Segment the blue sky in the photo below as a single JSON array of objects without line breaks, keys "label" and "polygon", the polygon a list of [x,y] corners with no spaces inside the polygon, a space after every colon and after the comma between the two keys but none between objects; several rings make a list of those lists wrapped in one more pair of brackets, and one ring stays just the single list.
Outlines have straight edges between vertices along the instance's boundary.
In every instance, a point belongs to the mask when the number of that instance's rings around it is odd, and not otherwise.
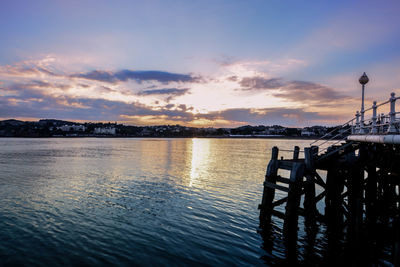
[{"label": "blue sky", "polygon": [[350,118],[359,107],[360,90],[357,79],[365,70],[372,80],[367,88],[367,106],[374,100],[382,101],[387,99],[391,91],[400,93],[400,26],[400,2],[395,1],[175,1],[19,1],[2,1],[0,12],[0,36],[0,118],[36,119],[51,118],[85,121],[116,121],[128,124],[148,125],[169,123],[196,126],[232,127],[247,124],[302,126],[320,124],[337,124]]}]

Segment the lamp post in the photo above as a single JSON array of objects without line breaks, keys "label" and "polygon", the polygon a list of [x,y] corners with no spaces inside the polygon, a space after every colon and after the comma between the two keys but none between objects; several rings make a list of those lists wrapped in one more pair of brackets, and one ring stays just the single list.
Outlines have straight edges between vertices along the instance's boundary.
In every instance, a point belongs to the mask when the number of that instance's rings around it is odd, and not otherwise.
[{"label": "lamp post", "polygon": [[364,96],[365,84],[367,84],[369,80],[369,79],[365,72],[364,72],[362,76],[359,79],[359,81],[362,86],[362,95],[361,112],[361,123],[360,132],[358,133],[362,134],[365,133],[364,122]]}]

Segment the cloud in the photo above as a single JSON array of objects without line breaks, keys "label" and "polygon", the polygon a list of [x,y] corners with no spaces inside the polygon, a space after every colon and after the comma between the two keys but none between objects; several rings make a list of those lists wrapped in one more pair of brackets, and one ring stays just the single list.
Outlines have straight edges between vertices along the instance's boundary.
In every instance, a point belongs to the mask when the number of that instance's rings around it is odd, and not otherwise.
[{"label": "cloud", "polygon": [[140,95],[171,95],[178,96],[186,94],[189,90],[188,88],[183,89],[171,88],[167,88],[165,89],[159,89],[147,90],[143,90],[138,93]]},{"label": "cloud", "polygon": [[301,108],[276,108],[254,109],[243,109],[229,109],[202,115],[206,118],[211,120],[216,119],[224,119],[224,120],[243,124],[262,125],[267,125],[278,124],[292,126],[297,126],[311,124],[315,123],[315,121],[330,121],[338,119],[336,116],[326,115],[316,112],[310,112],[305,110]]},{"label": "cloud", "polygon": [[[324,115],[342,105],[340,110],[345,109],[347,96],[327,86],[307,81],[287,81],[279,75],[274,76],[267,72],[257,71],[241,72],[241,69],[215,74],[208,77],[157,71],[134,71],[128,70],[116,71],[64,72],[56,71],[49,62],[45,61],[35,66],[35,62],[6,67],[0,66],[1,89],[0,96],[0,113],[2,118],[50,118],[103,121],[112,120],[143,125],[174,123],[196,126],[228,127],[249,124],[276,124],[289,125],[314,124],[319,120],[323,125],[333,118]],[[233,64],[229,67],[241,66]],[[162,86],[170,83],[174,85]],[[244,91],[240,95],[237,91]],[[260,66],[265,64],[259,61]]]},{"label": "cloud", "polygon": [[119,101],[113,101],[102,99],[76,98],[64,97],[55,97],[37,94],[29,96],[25,95],[22,97],[16,97],[12,96],[6,97],[0,97],[0,113],[2,117],[28,117],[45,118],[54,117],[62,119],[91,120],[101,121],[110,120],[121,120],[121,115],[136,115],[140,116],[151,115],[156,115],[158,116],[166,114],[163,110],[156,110],[139,103],[127,103]]},{"label": "cloud", "polygon": [[50,64],[53,60],[50,58],[45,58],[40,60],[29,60],[18,62],[12,65],[8,65],[0,66],[0,76],[13,77],[42,77],[46,76],[55,77],[61,76],[54,72],[51,68]]},{"label": "cloud", "polygon": [[[2,118],[21,118],[25,117],[34,118],[53,118],[77,120],[85,120],[106,121],[108,120],[123,121],[132,116],[141,117],[149,116],[159,118],[164,118],[170,121],[185,122],[189,122],[193,120],[193,114],[188,111],[192,110],[184,105],[168,105],[164,107],[155,108],[138,102],[127,102],[97,98],[76,97],[67,95],[53,95],[44,90],[39,90],[29,84],[14,84],[10,87],[5,88],[10,95],[0,96],[0,113]],[[178,94],[184,93],[181,91],[172,90],[166,92]],[[112,89],[103,86],[102,90],[108,91]],[[136,123],[147,124],[139,119]],[[189,89],[182,89],[185,92]]]},{"label": "cloud", "polygon": [[351,98],[327,86],[312,82],[306,81],[291,81],[289,82],[285,81],[281,78],[266,78],[258,76],[253,77],[244,77],[238,84],[242,87],[238,90],[245,91],[258,91],[267,90],[272,92],[272,96],[282,98],[286,100],[306,103],[328,101],[334,101],[347,99]]},{"label": "cloud", "polygon": [[159,71],[141,71],[123,70],[115,72],[96,70],[90,72],[84,73],[74,74],[70,75],[70,77],[87,79],[111,83],[124,82],[129,80],[133,80],[139,83],[146,81],[157,81],[161,83],[180,82],[194,82],[198,81],[199,77],[194,77],[188,74],[181,74]]},{"label": "cloud", "polygon": [[231,76],[226,79],[229,81],[236,82],[238,80],[238,76],[234,75],[235,76]]},{"label": "cloud", "polygon": [[257,90],[272,89],[276,89],[281,87],[285,84],[281,78],[272,78],[268,79],[261,77],[255,76],[257,77],[246,77],[242,79],[239,83],[243,88],[242,90]]},{"label": "cloud", "polygon": [[38,80],[33,80],[29,83],[24,85],[24,87],[29,88],[44,88],[42,89],[51,88],[55,88],[63,90],[66,90],[71,88],[71,85],[60,83],[52,83],[44,81]]},{"label": "cloud", "polygon": [[314,102],[330,101],[334,101],[346,99],[349,99],[349,97],[340,93],[329,87],[316,83],[304,81],[291,81],[277,93],[272,94],[276,97],[284,98],[285,99],[295,101]]},{"label": "cloud", "polygon": [[253,77],[263,73],[275,76],[281,76],[291,72],[298,69],[303,68],[309,64],[308,62],[303,59],[295,58],[289,58],[285,58],[270,60],[241,60],[229,62],[230,63],[222,62],[220,65],[223,69],[229,71],[231,74],[231,76],[235,76],[242,77],[249,76]]},{"label": "cloud", "polygon": [[48,95],[41,91],[23,88],[19,91],[19,95],[15,96],[0,96],[0,114],[4,117],[12,118],[19,117],[53,118],[77,120],[112,121],[123,121],[140,125],[155,124],[175,123],[187,125],[201,125],[200,122],[205,124],[202,126],[211,125],[218,127],[228,127],[248,124],[257,125],[261,124],[266,125],[278,124],[290,126],[295,126],[315,124],[316,121],[327,122],[336,120],[338,116],[325,115],[318,112],[312,112],[299,108],[275,108],[253,109],[244,108],[226,109],[219,111],[202,114],[198,114],[192,113],[193,108],[182,104],[175,105],[171,104],[156,108],[136,102],[129,103],[102,99],[82,98],[63,96],[56,97]]},{"label": "cloud", "polygon": [[[118,91],[109,87],[105,86],[99,86],[98,91],[102,93],[114,93],[118,92]],[[84,86],[82,86],[85,88],[88,88]]]},{"label": "cloud", "polygon": [[73,74],[69,76],[71,77],[78,78],[82,78],[90,80],[103,81],[103,82],[114,83],[118,81],[118,80],[114,75],[112,72],[103,71],[97,70],[86,73],[77,74]]},{"label": "cloud", "polygon": [[165,100],[167,103],[179,96],[181,96],[186,94],[190,91],[189,90],[188,88],[181,89],[175,88],[168,88],[164,89],[157,89],[147,90],[143,90],[138,93],[139,96],[146,96],[153,95],[166,96],[166,98]]}]

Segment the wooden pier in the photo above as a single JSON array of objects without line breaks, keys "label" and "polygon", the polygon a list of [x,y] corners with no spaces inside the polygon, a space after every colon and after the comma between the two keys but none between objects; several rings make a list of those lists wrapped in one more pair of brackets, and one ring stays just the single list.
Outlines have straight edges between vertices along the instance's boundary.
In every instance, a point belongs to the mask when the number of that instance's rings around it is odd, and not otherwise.
[{"label": "wooden pier", "polygon": [[[365,110],[362,103],[361,113],[357,112],[356,117],[342,125],[319,140],[312,143],[302,151],[296,145],[289,160],[279,156],[279,148],[273,146],[265,177],[262,200],[259,206],[260,212],[260,229],[268,229],[273,215],[283,219],[283,233],[286,240],[291,240],[292,245],[287,245],[288,253],[296,255],[295,251],[299,216],[304,216],[305,222],[311,230],[321,222],[337,227],[341,226],[356,240],[362,237],[362,232],[377,226],[382,225],[389,227],[393,236],[393,241],[391,245],[391,263],[395,266],[400,266],[400,120],[396,119],[395,103],[397,99],[393,92],[389,100],[379,105],[375,103],[370,109]],[[390,102],[390,112],[386,115],[377,115],[377,108]],[[372,110],[372,117],[368,120],[364,118],[365,112]],[[279,170],[285,170],[289,173],[288,177],[279,176]],[[317,209],[317,205],[325,208],[322,212]],[[285,205],[284,211],[277,206]],[[298,157],[301,151],[304,157]],[[282,193],[276,194],[277,189]]]}]

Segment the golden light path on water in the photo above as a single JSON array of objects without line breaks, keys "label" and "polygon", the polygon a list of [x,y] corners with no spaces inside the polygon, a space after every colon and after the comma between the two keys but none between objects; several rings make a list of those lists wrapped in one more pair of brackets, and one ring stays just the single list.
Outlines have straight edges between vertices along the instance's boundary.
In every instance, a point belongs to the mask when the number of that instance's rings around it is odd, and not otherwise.
[{"label": "golden light path on water", "polygon": [[191,165],[190,178],[189,187],[191,187],[198,182],[199,177],[200,179],[201,173],[202,173],[206,172],[209,166],[210,156],[210,140],[208,139],[201,139],[193,138],[192,141]]}]

